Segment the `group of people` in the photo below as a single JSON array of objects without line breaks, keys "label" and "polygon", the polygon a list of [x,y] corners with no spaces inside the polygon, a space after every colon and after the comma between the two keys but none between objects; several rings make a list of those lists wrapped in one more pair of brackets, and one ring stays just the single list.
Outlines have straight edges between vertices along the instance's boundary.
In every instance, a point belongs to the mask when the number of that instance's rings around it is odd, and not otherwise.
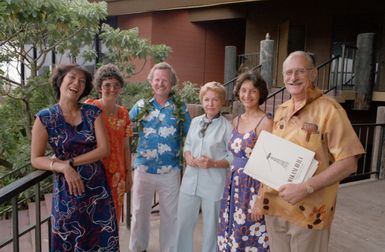
[{"label": "group of people", "polygon": [[[52,216],[52,251],[119,251],[118,225],[124,193],[132,189],[132,218],[129,247],[132,252],[146,251],[149,242],[150,220],[154,194],[158,194],[160,215],[159,238],[159,252],[193,252],[193,234],[201,211],[203,219],[201,252],[224,251],[320,252],[327,251],[331,224],[335,210],[336,197],[339,182],[357,169],[357,160],[364,150],[350,123],[345,111],[335,100],[324,95],[314,84],[317,74],[314,58],[306,52],[296,51],[289,55],[283,65],[284,83],[292,98],[280,106],[273,117],[261,110],[259,106],[265,102],[268,95],[267,84],[258,73],[247,71],[238,76],[234,90],[234,94],[244,107],[244,112],[230,121],[221,114],[221,109],[225,102],[226,92],[224,86],[217,82],[208,82],[200,88],[199,98],[204,110],[204,114],[191,119],[186,105],[171,89],[177,82],[177,76],[172,66],[164,62],[154,65],[148,76],[153,92],[152,99],[141,99],[128,111],[117,103],[124,81],[117,67],[111,64],[100,67],[95,74],[93,84],[100,95],[100,99],[87,99],[83,104],[79,100],[89,95],[92,89],[92,75],[77,64],[57,67],[52,74],[51,81],[59,103],[37,113],[32,132],[31,159],[33,167],[54,172],[54,182]],[[277,191],[246,175],[243,171],[259,135],[263,129],[313,151],[319,163],[315,175],[303,183],[282,185]],[[129,139],[132,135],[131,122],[135,122],[139,135],[133,177],[131,173],[131,155]],[[45,155],[48,142],[54,154],[50,156]],[[181,162],[185,164],[181,181]]]}]

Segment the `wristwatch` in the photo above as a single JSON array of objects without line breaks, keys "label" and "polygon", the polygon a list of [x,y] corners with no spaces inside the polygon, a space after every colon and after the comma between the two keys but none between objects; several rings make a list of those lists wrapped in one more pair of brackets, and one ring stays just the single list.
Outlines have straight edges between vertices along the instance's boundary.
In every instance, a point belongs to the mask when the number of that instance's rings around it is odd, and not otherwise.
[{"label": "wristwatch", "polygon": [[306,182],[305,185],[307,193],[310,194],[314,192],[314,188],[310,183]]},{"label": "wristwatch", "polygon": [[70,158],[68,162],[69,164],[72,168],[75,168],[74,164],[74,160],[72,157],[71,160]]}]

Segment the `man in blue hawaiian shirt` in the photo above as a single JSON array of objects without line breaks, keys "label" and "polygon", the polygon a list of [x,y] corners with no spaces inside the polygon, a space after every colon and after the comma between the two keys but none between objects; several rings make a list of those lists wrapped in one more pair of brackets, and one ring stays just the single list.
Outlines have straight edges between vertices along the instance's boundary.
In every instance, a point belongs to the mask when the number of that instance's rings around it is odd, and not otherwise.
[{"label": "man in blue hawaiian shirt", "polygon": [[171,90],[177,81],[176,74],[172,66],[165,62],[153,66],[148,76],[153,92],[153,97],[149,99],[141,99],[133,106],[129,113],[131,121],[136,122],[139,133],[139,140],[137,148],[137,155],[134,165],[134,179],[132,191],[133,200],[131,233],[129,246],[132,252],[144,251],[147,247],[149,238],[150,216],[154,193],[159,195],[160,223],[159,238],[161,252],[170,252],[174,250],[175,228],[180,180],[181,157],[183,137],[187,135],[191,119],[185,103],[181,102]]}]

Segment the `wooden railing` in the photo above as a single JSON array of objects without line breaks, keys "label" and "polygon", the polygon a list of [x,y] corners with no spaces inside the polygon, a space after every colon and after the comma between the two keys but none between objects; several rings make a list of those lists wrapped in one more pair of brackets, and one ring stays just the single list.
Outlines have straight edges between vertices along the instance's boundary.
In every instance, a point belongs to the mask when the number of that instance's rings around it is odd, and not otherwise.
[{"label": "wooden railing", "polygon": [[242,68],[253,68],[251,67],[260,65],[259,58],[260,53],[255,52],[255,53],[242,54],[238,55],[237,66],[239,70],[242,70]]},{"label": "wooden railing", "polygon": [[372,177],[379,178],[380,171],[382,162],[385,162],[385,160],[382,160],[381,153],[383,152],[383,148],[382,143],[384,143],[385,137],[385,124],[365,123],[352,124],[354,128],[365,150],[365,154],[358,160],[358,167],[356,173],[352,174],[341,182],[344,183],[354,181],[367,179]]},{"label": "wooden railing", "polygon": [[[12,224],[12,237],[0,237],[0,249],[11,243],[12,243],[13,251],[18,252],[19,250],[19,238],[33,230],[35,231],[35,248],[30,250],[40,252],[42,248],[41,230],[42,224],[47,223],[48,227],[48,234],[51,233],[51,220],[50,216],[43,218],[41,216],[41,211],[40,204],[35,204],[35,224],[31,224],[19,231],[19,218],[18,214],[19,208],[18,199],[19,195],[32,188],[34,189],[34,195],[35,203],[40,202],[41,192],[40,184],[46,179],[51,176],[52,173],[48,171],[34,171],[29,174],[0,189],[0,202],[2,205],[7,202],[11,202]],[[50,248],[50,235],[48,235],[48,242]]]}]

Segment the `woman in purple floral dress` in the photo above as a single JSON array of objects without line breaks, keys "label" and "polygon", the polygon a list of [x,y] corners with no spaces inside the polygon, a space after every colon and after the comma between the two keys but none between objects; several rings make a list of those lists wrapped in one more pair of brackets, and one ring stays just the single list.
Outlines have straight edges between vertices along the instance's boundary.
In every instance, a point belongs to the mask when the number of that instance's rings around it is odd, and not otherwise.
[{"label": "woman in purple floral dress", "polygon": [[272,118],[264,113],[259,107],[266,99],[268,92],[266,83],[259,74],[250,71],[242,74],[238,77],[235,89],[235,95],[241,102],[245,109],[245,113],[237,117],[233,121],[234,128],[228,147],[233,152],[234,160],[228,173],[221,205],[220,219],[218,227],[218,251],[224,252],[231,251],[247,251],[260,252],[269,250],[268,239],[264,218],[260,216],[255,216],[252,212],[253,207],[257,197],[260,183],[242,172],[245,166],[260,132],[263,130],[271,131],[272,125]]},{"label": "woman in purple floral dress", "polygon": [[[101,110],[93,105],[84,104],[79,102],[81,98],[89,94],[92,89],[92,76],[84,69],[77,65],[63,65],[55,68],[52,77],[52,83],[59,102],[51,107],[38,112],[32,131],[31,158],[32,165],[37,168],[54,172],[54,184],[52,206],[52,214],[51,251],[119,251],[118,227],[111,192],[108,186],[101,158],[109,153],[108,142],[101,116]],[[50,158],[44,154],[48,143],[56,156]]]}]

